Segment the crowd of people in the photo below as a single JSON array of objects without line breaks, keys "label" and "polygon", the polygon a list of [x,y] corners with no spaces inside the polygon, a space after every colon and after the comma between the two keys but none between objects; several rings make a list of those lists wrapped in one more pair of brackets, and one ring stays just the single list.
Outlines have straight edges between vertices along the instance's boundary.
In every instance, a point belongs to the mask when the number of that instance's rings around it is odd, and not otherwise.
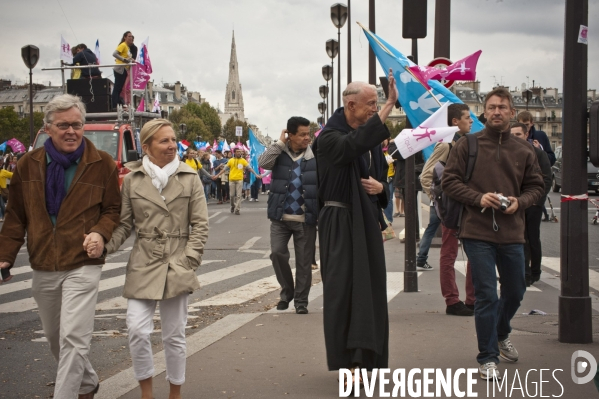
[{"label": "crowd of people", "polygon": [[[118,172],[112,158],[84,137],[85,106],[77,96],[64,95],[54,98],[45,109],[44,126],[50,138],[42,147],[26,154],[17,162],[16,156],[4,160],[0,175],[0,188],[8,187],[9,204],[0,235],[0,263],[5,283],[10,279],[10,271],[27,234],[29,260],[33,270],[32,289],[45,335],[58,365],[54,398],[92,399],[99,388],[99,379],[90,362],[89,355],[101,269],[106,255],[117,251],[135,229],[136,235],[127,267],[123,296],[128,300],[126,321],[134,373],[144,398],[152,398],[153,355],[150,337],[156,305],[159,301],[162,334],[171,399],[180,398],[180,389],[185,380],[185,332],[188,296],[200,287],[195,277],[209,236],[207,203],[230,204],[231,213],[239,216],[242,200],[257,201],[261,185],[268,193],[267,216],[270,221],[271,261],[281,289],[277,309],[285,311],[293,300],[296,313],[306,315],[318,234],[323,295],[324,336],[329,370],[387,368],[389,355],[389,319],[387,305],[385,252],[381,234],[403,210],[392,202],[405,194],[401,183],[405,175],[385,121],[399,97],[391,72],[389,98],[379,111],[375,87],[361,82],[350,83],[343,93],[343,106],[335,111],[314,142],[310,136],[309,119],[292,116],[278,139],[261,154],[257,171],[250,166],[242,145],[228,151],[189,148],[180,160],[172,123],[161,118],[146,123],[139,134],[144,155],[142,160],[127,164],[129,170],[119,190]],[[432,205],[429,226],[421,240],[418,266],[429,271],[428,246],[439,225],[442,229],[440,288],[449,315],[474,316],[479,352],[477,359],[481,378],[492,378],[500,358],[517,362],[519,354],[510,339],[510,321],[518,309],[527,285],[539,280],[541,253],[539,235],[543,201],[549,188],[547,176],[551,161],[540,131],[532,131],[524,114],[521,123],[511,124],[516,112],[509,91],[499,88],[488,93],[484,102],[486,122],[484,130],[467,136],[473,125],[467,105],[449,105],[447,125],[458,127],[453,142],[437,144],[421,171],[422,188],[434,205],[431,184],[432,169],[439,160],[446,164],[442,182],[443,193],[464,205],[459,229],[446,228]],[[460,301],[454,268],[460,241],[468,258],[465,302]],[[465,179],[471,142],[475,143],[477,158],[469,178]],[[293,236],[296,274],[291,273],[289,243]],[[500,295],[497,290],[496,269],[499,273]],[[249,185],[254,174],[256,185]]]}]

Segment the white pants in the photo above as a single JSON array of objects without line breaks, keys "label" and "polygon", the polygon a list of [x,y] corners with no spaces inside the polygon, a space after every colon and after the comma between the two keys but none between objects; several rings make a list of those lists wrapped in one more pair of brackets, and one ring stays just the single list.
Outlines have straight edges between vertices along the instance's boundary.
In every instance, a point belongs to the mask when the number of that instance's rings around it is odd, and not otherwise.
[{"label": "white pants", "polygon": [[80,267],[70,271],[54,272],[33,270],[32,285],[33,296],[37,304],[44,332],[50,346],[51,352],[58,362],[57,372],[54,395],[54,399],[64,399],[77,398],[79,394],[85,394],[94,390],[99,380],[88,358],[94,324],[95,309],[102,266],[98,264]]},{"label": "white pants", "polygon": [[188,293],[172,298],[160,301],[137,299],[128,299],[128,304],[126,321],[128,329],[130,350],[132,359],[135,378],[139,381],[152,377],[155,371],[153,361],[152,347],[150,337],[153,330],[153,318],[157,302],[159,302],[163,346],[165,354],[166,366],[166,378],[171,384],[182,385],[185,381],[186,353],[185,328],[187,320]]}]

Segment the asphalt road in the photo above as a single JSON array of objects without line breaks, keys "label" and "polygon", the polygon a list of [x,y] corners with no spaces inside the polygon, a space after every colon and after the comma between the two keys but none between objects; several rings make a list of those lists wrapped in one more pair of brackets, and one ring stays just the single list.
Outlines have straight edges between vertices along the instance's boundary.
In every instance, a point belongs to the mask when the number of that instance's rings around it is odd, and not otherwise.
[{"label": "asphalt road", "polygon": [[[201,266],[197,272],[202,288],[190,296],[189,303],[188,334],[194,333],[231,313],[257,312],[267,310],[275,306],[278,300],[276,279],[268,256],[270,251],[269,234],[270,224],[266,217],[266,196],[261,196],[262,201],[258,203],[243,201],[240,217],[229,212],[229,205],[209,204],[210,234]],[[12,281],[0,286],[0,380],[0,398],[49,398],[52,393],[56,370],[56,365],[43,334],[35,303],[31,297],[31,270],[29,266],[27,252],[24,245],[12,270],[14,277]],[[98,375],[103,380],[131,366],[125,325],[126,302],[121,297],[125,274],[125,265],[135,238],[131,236],[117,253],[110,256],[103,270],[90,358]],[[160,333],[160,321],[157,313],[155,320],[155,331],[152,335],[155,351],[161,350]]]}]

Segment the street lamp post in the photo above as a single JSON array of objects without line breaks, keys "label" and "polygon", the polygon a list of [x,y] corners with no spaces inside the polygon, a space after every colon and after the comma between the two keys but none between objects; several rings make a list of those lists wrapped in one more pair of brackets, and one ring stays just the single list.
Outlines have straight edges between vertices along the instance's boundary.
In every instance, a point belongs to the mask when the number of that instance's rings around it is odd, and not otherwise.
[{"label": "street lamp post", "polygon": [[181,123],[180,126],[181,139],[184,139],[185,137],[186,129],[186,125],[185,123]]},{"label": "street lamp post", "polygon": [[[344,25],[347,20],[348,14],[348,9],[346,5],[339,3],[335,3],[331,8],[331,19],[334,25],[338,30],[338,38],[337,43],[339,48],[340,38],[340,30]],[[338,63],[338,88],[337,103],[339,107],[341,103],[340,78],[340,49],[338,49],[338,56],[339,54]]]},{"label": "street lamp post", "polygon": [[323,118],[326,111],[327,107],[325,101],[318,103],[318,109]]},{"label": "street lamp post", "polygon": [[[319,88],[319,93],[322,99],[326,100],[328,97],[328,86],[322,85]],[[325,105],[325,109],[327,112],[327,119],[328,117],[328,110],[326,109],[327,104],[326,103],[322,103]],[[323,112],[323,116],[324,118],[324,114]]]},{"label": "street lamp post", "polygon": [[[328,81],[332,79],[332,66],[330,65],[324,65],[322,68],[322,73],[323,77],[327,82],[326,89],[327,95],[329,91],[328,88]],[[329,117],[329,109],[333,109],[333,106],[329,102],[328,95],[326,96],[327,108],[327,121]],[[332,97],[332,92],[331,95]]]},{"label": "street lamp post", "polygon": [[[326,43],[326,50],[327,54],[331,59],[331,115],[334,110],[334,81],[333,77],[334,69],[334,58],[338,55],[339,51],[339,42],[333,39],[329,39]],[[340,105],[340,98],[338,98],[338,108]],[[340,80],[339,83],[340,85]]]},{"label": "street lamp post", "polygon": [[30,79],[29,86],[29,108],[30,130],[30,146],[34,145],[33,144],[34,138],[34,129],[33,106],[33,97],[32,74],[32,70],[36,65],[39,59],[39,48],[33,45],[28,45],[21,48],[21,52],[22,58],[25,64],[29,69],[29,75]]}]

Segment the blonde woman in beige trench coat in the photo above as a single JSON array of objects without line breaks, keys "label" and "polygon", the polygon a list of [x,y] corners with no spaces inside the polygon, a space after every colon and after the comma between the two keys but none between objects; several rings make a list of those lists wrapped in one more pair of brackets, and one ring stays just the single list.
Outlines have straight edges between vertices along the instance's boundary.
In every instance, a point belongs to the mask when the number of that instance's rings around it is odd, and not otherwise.
[{"label": "blonde woman in beige trench coat", "polygon": [[166,361],[166,377],[170,384],[170,399],[180,398],[180,388],[185,380],[185,365],[186,357],[185,328],[187,320],[187,300],[190,293],[200,288],[195,271],[201,263],[203,251],[208,235],[208,219],[206,201],[202,184],[196,172],[187,165],[178,161],[176,137],[169,120],[159,119],[146,123],[139,135],[145,155],[143,160],[125,164],[132,171],[125,177],[122,188],[122,207],[120,225],[113,233],[111,241],[106,245],[107,253],[115,252],[125,242],[134,228],[137,235],[127,266],[123,297],[128,298],[127,321],[130,348],[135,377],[140,383],[143,398],[152,398],[152,377],[154,373],[150,335],[153,329],[153,318],[156,302],[160,303],[161,328]]}]

